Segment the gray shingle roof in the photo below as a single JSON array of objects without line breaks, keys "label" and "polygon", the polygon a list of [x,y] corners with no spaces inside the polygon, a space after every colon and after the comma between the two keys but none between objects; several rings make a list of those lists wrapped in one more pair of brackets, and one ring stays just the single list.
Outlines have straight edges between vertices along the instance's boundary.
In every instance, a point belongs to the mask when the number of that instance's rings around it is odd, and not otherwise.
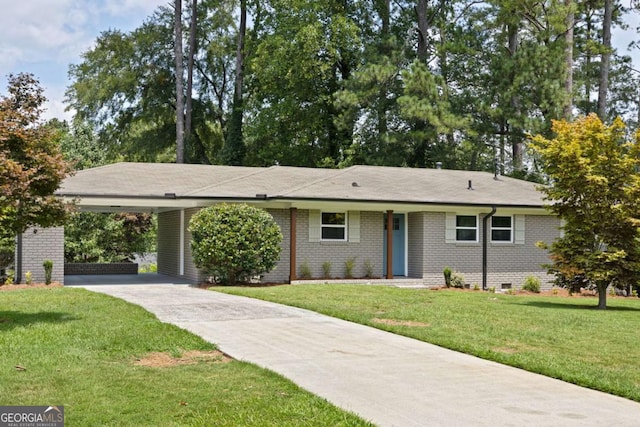
[{"label": "gray shingle roof", "polygon": [[[57,194],[70,197],[90,197],[163,198],[168,193],[175,193],[176,198],[197,199],[255,199],[257,194],[266,194],[269,199],[304,200],[341,200],[355,202],[381,202],[538,207],[543,205],[542,194],[536,190],[536,184],[507,177],[494,178],[494,174],[483,172],[368,166],[354,166],[339,170],[274,166],[266,168],[150,163],[118,163],[78,172],[75,176],[66,179]],[[467,189],[470,180],[473,190]]]}]

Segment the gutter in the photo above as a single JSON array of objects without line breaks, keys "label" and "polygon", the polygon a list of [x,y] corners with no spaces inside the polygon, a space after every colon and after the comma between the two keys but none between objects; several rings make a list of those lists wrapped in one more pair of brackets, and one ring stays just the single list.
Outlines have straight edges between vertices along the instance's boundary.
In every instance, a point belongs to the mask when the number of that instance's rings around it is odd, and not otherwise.
[{"label": "gutter", "polygon": [[491,217],[495,215],[497,209],[495,205],[491,207],[491,212],[483,218],[483,228],[482,251],[482,289],[485,290],[487,289],[487,244],[488,240],[487,225],[488,221]]},{"label": "gutter", "polygon": [[301,202],[327,202],[350,203],[391,204],[437,206],[472,207],[497,207],[515,209],[545,209],[545,205],[529,204],[505,204],[489,205],[485,202],[472,203],[466,202],[434,201],[412,201],[377,199],[322,198],[310,197],[292,197],[277,195],[273,196],[265,194],[257,194],[254,196],[241,196],[237,197],[229,196],[204,196],[174,195],[174,193],[166,193],[163,195],[136,195],[114,194],[98,194],[60,193],[55,193],[58,197],[90,199],[102,199],[100,198],[131,200],[139,199],[144,200],[183,200],[222,201],[242,201],[253,202],[257,200],[266,201]]}]

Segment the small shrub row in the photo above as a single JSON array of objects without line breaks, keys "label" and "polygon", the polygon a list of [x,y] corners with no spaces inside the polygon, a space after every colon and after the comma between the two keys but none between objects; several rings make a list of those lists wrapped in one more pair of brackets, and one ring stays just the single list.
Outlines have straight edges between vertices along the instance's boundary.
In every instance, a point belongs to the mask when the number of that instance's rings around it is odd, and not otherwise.
[{"label": "small shrub row", "polygon": [[[446,287],[463,288],[465,287],[465,278],[463,274],[452,270],[451,268],[447,266],[443,270],[443,274]],[[534,276],[528,276],[525,280],[522,286],[523,290],[536,293],[540,293],[541,283],[540,279]],[[495,292],[495,287],[489,288],[490,292]],[[479,285],[474,285],[474,290],[479,289]]]},{"label": "small shrub row", "polygon": [[[50,285],[52,281],[53,261],[49,260],[44,260],[43,265],[45,276],[45,284]],[[4,279],[0,284],[9,285],[13,285],[15,281],[15,270],[7,270]],[[33,276],[31,271],[27,271],[25,274],[25,285],[31,285],[33,281]]]},{"label": "small shrub row", "polygon": [[465,278],[463,274],[452,270],[449,266],[444,268],[443,273],[446,287],[463,288],[465,287]]},{"label": "small shrub row", "polygon": [[[354,278],[354,270],[356,267],[356,257],[350,257],[345,261],[344,268],[344,278],[349,279]],[[304,261],[300,266],[299,273],[299,277],[302,279],[311,279],[313,275],[308,262]],[[365,278],[373,278],[374,276],[373,272],[374,268],[372,262],[368,259],[364,261],[363,265],[365,273]],[[333,265],[329,260],[322,263],[323,278],[332,278],[332,269]]]}]

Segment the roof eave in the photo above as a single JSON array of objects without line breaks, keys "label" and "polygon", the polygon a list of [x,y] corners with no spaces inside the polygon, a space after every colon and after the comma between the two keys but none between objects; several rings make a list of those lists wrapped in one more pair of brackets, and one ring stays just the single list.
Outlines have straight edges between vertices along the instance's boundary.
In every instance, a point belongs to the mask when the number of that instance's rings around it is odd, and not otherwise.
[{"label": "roof eave", "polygon": [[257,193],[255,197],[218,197],[182,196],[169,193],[163,196],[153,195],[140,195],[136,196],[112,194],[106,195],[65,193],[57,195],[67,202],[76,202],[80,207],[85,206],[96,208],[104,207],[111,210],[119,208],[126,209],[131,207],[149,209],[176,209],[202,207],[218,202],[224,202],[249,203],[274,208],[283,208],[296,207],[302,209],[320,209],[327,208],[331,205],[337,209],[381,211],[392,210],[399,212],[416,212],[425,210],[434,211],[446,211],[447,209],[468,210],[490,209],[494,207],[502,210],[530,212],[540,214],[548,213],[544,205],[467,202],[427,201],[412,201],[364,199],[326,198],[271,196]]}]

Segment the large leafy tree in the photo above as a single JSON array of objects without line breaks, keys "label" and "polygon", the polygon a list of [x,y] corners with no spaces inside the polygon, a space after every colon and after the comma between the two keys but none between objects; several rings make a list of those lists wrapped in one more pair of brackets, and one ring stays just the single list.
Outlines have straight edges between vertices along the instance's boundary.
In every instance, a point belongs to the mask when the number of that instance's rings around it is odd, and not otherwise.
[{"label": "large leafy tree", "polygon": [[0,96],[0,231],[2,235],[23,233],[27,227],[36,225],[47,227],[62,223],[66,215],[66,209],[62,201],[53,195],[70,171],[70,166],[64,160],[57,142],[57,134],[54,128],[47,126],[41,122],[40,117],[45,98],[37,80],[30,74],[9,75],[8,82],[8,94]]},{"label": "large leafy tree", "polygon": [[[196,23],[197,30],[189,30],[189,40],[194,33],[195,42],[189,42],[189,55],[179,55],[177,63],[174,48],[175,13],[171,8],[161,7],[140,27],[127,34],[116,29],[105,31],[97,39],[94,47],[83,54],[83,62],[70,67],[69,73],[73,82],[66,92],[68,104],[76,111],[76,120],[88,122],[96,132],[101,144],[110,150],[109,158],[139,161],[177,161],[176,141],[178,129],[184,129],[184,161],[191,163],[212,163],[217,161],[217,155],[223,143],[231,86],[229,82],[233,67],[233,21],[231,4],[218,5],[215,0],[196,3],[199,18]],[[176,63],[183,64],[194,70],[191,81],[187,80],[187,86],[191,86],[193,98],[186,96],[187,112],[176,95]],[[184,124],[176,125],[177,118],[184,118]]]},{"label": "large leafy tree", "polygon": [[606,309],[606,291],[609,286],[621,287],[637,283],[640,278],[640,135],[636,134],[635,140],[630,142],[625,139],[625,127],[621,119],[616,119],[611,126],[606,126],[594,113],[571,123],[559,121],[553,123],[554,138],[550,139],[539,136],[532,139],[533,147],[542,160],[543,168],[549,179],[550,185],[541,188],[550,204],[550,210],[564,221],[564,234],[550,246],[553,261],[549,270],[559,278],[559,284],[570,284],[577,276],[598,289],[599,298],[598,308]]},{"label": "large leafy tree", "polygon": [[251,102],[247,103],[247,114],[253,118],[246,132],[248,162],[254,164],[271,164],[275,163],[306,166],[335,166],[344,151],[351,143],[351,133],[343,132],[336,126],[335,119],[341,114],[334,103],[334,95],[341,87],[342,82],[348,78],[354,65],[354,56],[359,46],[358,29],[350,17],[354,5],[349,1],[330,1],[326,3],[311,2],[303,0],[272,0],[264,13],[263,23],[256,35],[255,53],[247,65],[253,75],[249,84],[251,92]]}]

